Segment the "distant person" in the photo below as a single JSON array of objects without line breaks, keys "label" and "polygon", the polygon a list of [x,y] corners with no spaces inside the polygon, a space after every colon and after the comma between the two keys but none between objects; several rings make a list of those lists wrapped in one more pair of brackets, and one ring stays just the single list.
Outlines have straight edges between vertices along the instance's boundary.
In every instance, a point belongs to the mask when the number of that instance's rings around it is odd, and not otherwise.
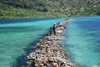
[{"label": "distant person", "polygon": [[50,33],[50,37],[52,34],[52,30],[50,26],[50,32],[49,30]]},{"label": "distant person", "polygon": [[53,26],[53,30],[55,36],[56,34],[56,22]]}]

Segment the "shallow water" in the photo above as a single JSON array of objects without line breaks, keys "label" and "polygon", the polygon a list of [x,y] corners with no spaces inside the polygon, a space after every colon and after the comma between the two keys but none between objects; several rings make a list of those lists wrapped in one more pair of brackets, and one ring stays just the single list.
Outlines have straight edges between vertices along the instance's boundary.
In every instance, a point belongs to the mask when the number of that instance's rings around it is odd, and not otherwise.
[{"label": "shallow water", "polygon": [[66,26],[67,29],[65,31],[65,39],[64,41],[65,47],[63,47],[66,51],[67,53],[68,51],[69,56],[73,62],[76,62],[79,66],[77,67],[100,67],[100,17],[72,17],[72,21],[68,22],[68,24]]},{"label": "shallow water", "polygon": [[26,64],[23,63],[25,63],[24,60],[25,62],[25,57],[24,57],[27,53],[31,51],[31,47],[33,51],[33,49],[32,46],[33,48],[35,44],[33,43],[35,43],[48,32],[50,27],[52,27],[54,23],[57,23],[64,20],[66,18],[44,18],[40,19],[0,19],[0,67],[20,67]]}]

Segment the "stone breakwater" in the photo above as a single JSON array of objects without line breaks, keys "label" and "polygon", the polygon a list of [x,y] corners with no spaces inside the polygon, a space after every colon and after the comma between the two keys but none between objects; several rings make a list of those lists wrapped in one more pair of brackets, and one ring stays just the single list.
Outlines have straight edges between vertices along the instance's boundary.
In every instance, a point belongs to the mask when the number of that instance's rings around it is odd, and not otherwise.
[{"label": "stone breakwater", "polygon": [[73,64],[66,59],[67,55],[67,53],[63,50],[61,48],[62,44],[60,44],[60,36],[63,31],[65,28],[66,23],[72,19],[67,19],[61,22],[57,25],[57,31],[58,31],[56,35],[55,36],[52,29],[52,33],[51,37],[49,32],[44,38],[39,40],[39,41],[36,45],[35,47],[35,51],[34,51],[27,56],[28,60],[30,61],[32,66],[35,67],[73,67]]}]

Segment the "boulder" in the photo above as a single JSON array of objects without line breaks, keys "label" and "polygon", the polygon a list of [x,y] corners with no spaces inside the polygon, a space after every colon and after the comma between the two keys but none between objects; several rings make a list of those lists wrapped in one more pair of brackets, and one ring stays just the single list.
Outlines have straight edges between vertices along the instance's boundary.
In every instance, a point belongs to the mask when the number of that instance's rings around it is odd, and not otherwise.
[{"label": "boulder", "polygon": [[54,62],[54,59],[51,57],[49,57],[48,60],[48,62]]}]

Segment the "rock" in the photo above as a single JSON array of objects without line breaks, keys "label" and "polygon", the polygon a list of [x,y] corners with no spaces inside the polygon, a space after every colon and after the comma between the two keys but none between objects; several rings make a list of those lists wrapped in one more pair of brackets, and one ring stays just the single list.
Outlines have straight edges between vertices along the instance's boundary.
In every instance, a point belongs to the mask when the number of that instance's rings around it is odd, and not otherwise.
[{"label": "rock", "polygon": [[59,67],[59,65],[56,65],[56,67]]},{"label": "rock", "polygon": [[35,49],[35,51],[31,53],[29,53],[31,54],[27,56],[27,57],[30,62],[30,63],[26,63],[29,64],[31,63],[32,65],[34,67],[69,67],[67,66],[71,67],[72,66],[71,63],[69,63],[66,59],[66,57],[67,53],[63,50],[61,49],[62,45],[58,43],[62,42],[61,41],[61,36],[60,36],[64,29],[65,29],[65,25],[68,21],[69,20],[64,20],[66,21],[60,22],[57,26],[57,30],[61,31],[60,32],[60,34],[58,31],[57,35],[53,35],[49,36],[50,35],[49,31],[48,33],[44,38],[39,40],[40,41],[36,44]]},{"label": "rock", "polygon": [[44,66],[42,67],[50,67],[50,64],[48,63],[44,63]]},{"label": "rock", "polygon": [[27,61],[26,63],[29,65],[31,65],[32,61]]},{"label": "rock", "polygon": [[55,60],[53,58],[49,57],[48,60],[49,62],[53,62]]},{"label": "rock", "polygon": [[27,56],[28,60],[32,60],[32,57],[31,56]]},{"label": "rock", "polygon": [[39,67],[39,65],[37,64],[35,64],[35,67]]}]

